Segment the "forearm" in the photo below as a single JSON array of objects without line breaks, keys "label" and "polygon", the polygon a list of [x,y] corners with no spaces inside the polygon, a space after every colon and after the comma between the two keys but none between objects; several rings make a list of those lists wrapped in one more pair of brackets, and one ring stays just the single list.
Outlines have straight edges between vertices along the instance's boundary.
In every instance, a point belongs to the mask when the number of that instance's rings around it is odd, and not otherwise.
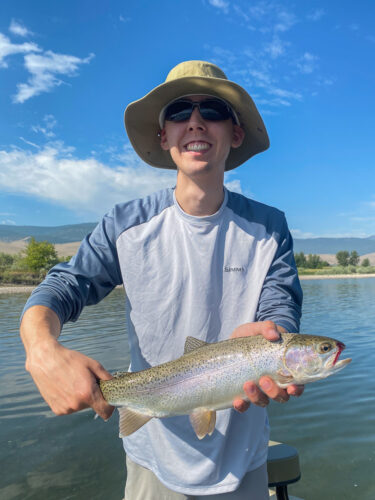
[{"label": "forearm", "polygon": [[103,418],[107,420],[113,411],[113,407],[107,404],[102,395],[97,383],[98,379],[108,380],[113,377],[98,362],[78,352],[68,349],[58,342],[61,329],[61,324],[57,314],[52,310],[45,306],[36,305],[26,310],[21,323],[20,333],[26,352],[26,367],[43,397],[54,413],[58,415],[67,414],[90,407]]},{"label": "forearm", "polygon": [[60,321],[56,313],[51,309],[45,306],[36,305],[27,310],[23,316],[20,328],[21,339],[22,339],[25,349],[27,358],[26,365],[33,350],[37,347],[41,348],[50,344],[54,344],[59,336],[61,331],[61,326]]}]

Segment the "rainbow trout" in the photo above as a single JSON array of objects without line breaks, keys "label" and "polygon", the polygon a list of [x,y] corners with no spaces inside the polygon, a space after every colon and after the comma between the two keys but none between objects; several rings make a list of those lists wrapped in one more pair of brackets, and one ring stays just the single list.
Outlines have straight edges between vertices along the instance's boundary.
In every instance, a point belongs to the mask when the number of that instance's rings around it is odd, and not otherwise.
[{"label": "rainbow trout", "polygon": [[342,342],[328,337],[290,333],[282,333],[278,341],[270,342],[261,335],[231,339],[215,343],[207,343],[192,337],[187,337],[183,356],[175,360],[137,372],[117,373],[112,380],[100,381],[100,387],[104,397],[108,403],[119,407],[120,419],[120,437],[132,434],[153,417],[160,418],[188,414],[192,425],[199,439],[213,433],[216,420],[216,410],[230,408],[235,398],[247,399],[243,390],[243,382],[250,381],[257,383],[262,375],[269,375],[281,388],[291,384],[306,384],[329,376],[337,372],[349,363],[351,359],[337,360],[345,347]]}]

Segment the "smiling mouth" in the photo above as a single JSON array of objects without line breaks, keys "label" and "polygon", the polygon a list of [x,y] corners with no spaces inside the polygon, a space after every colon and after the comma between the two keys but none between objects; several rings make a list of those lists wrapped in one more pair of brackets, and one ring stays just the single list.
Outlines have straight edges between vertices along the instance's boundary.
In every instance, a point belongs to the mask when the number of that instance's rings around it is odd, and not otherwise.
[{"label": "smiling mouth", "polygon": [[194,141],[187,143],[184,147],[186,151],[193,152],[204,152],[210,149],[211,145],[209,143],[201,141]]}]

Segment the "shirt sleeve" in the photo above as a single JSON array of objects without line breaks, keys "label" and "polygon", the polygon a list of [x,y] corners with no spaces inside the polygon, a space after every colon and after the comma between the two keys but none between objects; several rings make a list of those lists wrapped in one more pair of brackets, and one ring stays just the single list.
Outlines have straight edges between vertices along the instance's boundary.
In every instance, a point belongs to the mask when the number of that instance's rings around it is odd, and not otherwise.
[{"label": "shirt sleeve", "polygon": [[117,254],[114,218],[114,210],[104,217],[92,233],[83,240],[75,256],[68,263],[60,263],[51,269],[42,283],[33,291],[24,308],[22,317],[26,310],[35,305],[42,305],[51,308],[59,317],[61,324],[77,320],[84,306],[96,304],[112,291],[115,286],[122,284],[122,278]]},{"label": "shirt sleeve", "polygon": [[261,292],[256,315],[256,321],[272,320],[277,324],[284,327],[289,332],[299,332],[303,294],[299,280],[293,252],[293,241],[286,222],[285,217],[283,217],[283,221],[279,236],[279,242],[278,247],[271,265],[266,276]]}]

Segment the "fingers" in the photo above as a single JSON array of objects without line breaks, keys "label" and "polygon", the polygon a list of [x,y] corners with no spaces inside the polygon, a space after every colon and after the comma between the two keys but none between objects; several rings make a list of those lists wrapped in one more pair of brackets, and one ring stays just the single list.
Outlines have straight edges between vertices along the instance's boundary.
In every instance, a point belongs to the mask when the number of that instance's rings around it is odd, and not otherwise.
[{"label": "fingers", "polygon": [[113,412],[115,408],[114,406],[108,404],[104,398],[99,386],[97,382],[99,380],[109,380],[113,378],[113,377],[98,361],[90,359],[89,368],[93,374],[95,378],[91,388],[89,406],[105,421],[109,419]]},{"label": "fingers", "polygon": [[259,406],[264,407],[268,405],[269,403],[269,399],[267,395],[259,389],[255,383],[250,381],[246,381],[243,387],[243,388],[246,395],[251,403]]},{"label": "fingers", "polygon": [[249,407],[250,406],[250,402],[244,400],[239,398],[237,398],[233,401],[233,405],[234,409],[240,413],[242,413],[246,411]]},{"label": "fingers", "polygon": [[113,377],[98,361],[91,359],[90,358],[90,363],[89,367],[92,372],[96,375],[97,379],[102,380],[109,380],[113,378]]},{"label": "fingers", "polygon": [[268,340],[273,341],[278,340],[280,336],[277,325],[272,321],[263,321],[265,322],[260,322],[246,323],[239,326],[232,332],[231,338],[243,337],[250,336],[258,335],[262,335]]},{"label": "fingers", "polygon": [[271,321],[266,321],[262,323],[262,330],[261,334],[268,340],[271,341],[275,341],[279,339],[280,335],[277,329],[276,324]]},{"label": "fingers", "polygon": [[288,394],[292,396],[298,397],[302,395],[304,391],[304,385],[299,385],[291,384],[293,385],[288,386],[286,390],[287,390]]},{"label": "fingers", "polygon": [[238,412],[242,413],[248,409],[251,403],[263,407],[267,406],[271,399],[277,402],[284,403],[290,399],[290,396],[301,396],[304,390],[304,386],[292,384],[285,389],[279,387],[270,377],[265,376],[260,379],[259,384],[260,388],[253,382],[249,381],[245,382],[243,388],[246,395],[250,402],[248,402],[240,398],[235,399],[233,402],[233,406]]},{"label": "fingers", "polygon": [[90,405],[95,412],[105,421],[109,419],[115,410],[114,406],[108,404],[103,397],[102,393],[98,384],[95,384],[96,387],[93,389],[92,396],[92,400]]},{"label": "fingers", "polygon": [[284,403],[288,401],[290,396],[286,389],[281,388],[269,377],[261,377],[259,384],[262,390],[269,398],[281,403]]}]

